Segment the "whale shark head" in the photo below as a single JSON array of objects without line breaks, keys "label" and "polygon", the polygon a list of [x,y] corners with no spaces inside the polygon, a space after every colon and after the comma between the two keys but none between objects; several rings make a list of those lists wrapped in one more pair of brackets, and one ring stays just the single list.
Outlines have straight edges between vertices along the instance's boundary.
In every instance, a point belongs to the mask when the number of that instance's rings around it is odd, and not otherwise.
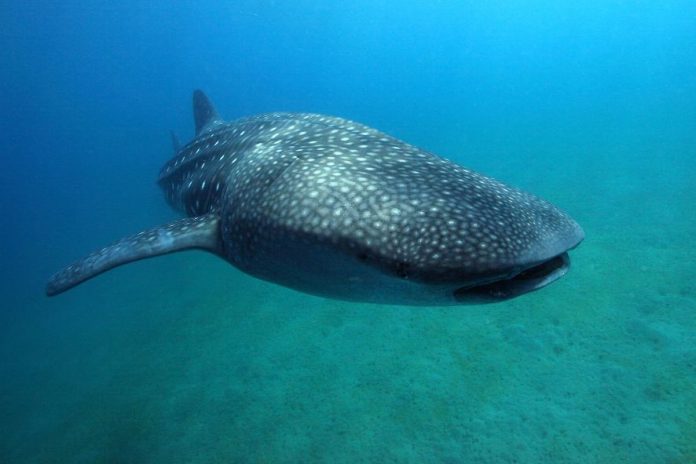
[{"label": "whale shark head", "polygon": [[[371,175],[372,170],[361,170],[358,159],[347,164],[344,174],[350,169],[359,169],[362,181],[356,185],[347,177],[316,178],[300,169],[295,176],[293,166],[284,172],[283,182],[275,186],[284,194],[272,194],[256,206],[265,214],[248,229],[243,225],[238,232],[254,231],[248,241],[236,241],[234,255],[245,259],[239,266],[251,274],[312,293],[352,300],[427,305],[492,303],[507,300],[543,288],[566,274],[570,266],[569,252],[584,239],[584,232],[572,218],[546,201],[454,164],[425,163],[407,175],[431,178],[429,182],[393,182],[396,172]],[[289,186],[300,179],[312,186],[295,193]],[[319,194],[326,183],[331,190],[332,178],[341,194]]]}]

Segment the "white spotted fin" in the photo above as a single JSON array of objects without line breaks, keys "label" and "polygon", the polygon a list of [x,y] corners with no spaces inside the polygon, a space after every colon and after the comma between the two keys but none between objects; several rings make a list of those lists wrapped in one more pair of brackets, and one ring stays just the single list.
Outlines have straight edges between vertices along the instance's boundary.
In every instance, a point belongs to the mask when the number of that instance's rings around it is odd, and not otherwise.
[{"label": "white spotted fin", "polygon": [[118,266],[142,259],[189,249],[202,249],[216,253],[220,252],[219,227],[219,219],[217,215],[208,215],[181,219],[122,239],[100,250],[95,252],[65,268],[52,276],[46,287],[46,295],[52,296],[63,292],[95,276]]}]

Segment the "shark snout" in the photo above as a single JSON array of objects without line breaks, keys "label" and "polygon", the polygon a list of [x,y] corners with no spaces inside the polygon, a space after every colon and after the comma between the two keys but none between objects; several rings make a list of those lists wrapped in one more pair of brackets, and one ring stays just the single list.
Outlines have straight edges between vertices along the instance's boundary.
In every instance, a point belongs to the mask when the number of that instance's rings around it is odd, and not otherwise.
[{"label": "shark snout", "polygon": [[471,303],[483,303],[503,301],[544,287],[564,276],[570,268],[570,260],[568,251],[576,247],[581,243],[585,236],[583,229],[572,219],[564,217],[562,221],[558,222],[544,234],[540,235],[530,248],[519,255],[512,268],[501,269],[501,278],[475,286],[466,286],[455,290],[453,296],[457,301]]},{"label": "shark snout", "polygon": [[532,261],[545,261],[575,248],[581,243],[585,236],[583,229],[573,219],[567,218],[562,227],[546,236],[542,237],[536,247],[532,256],[537,255],[536,259],[532,259]]}]

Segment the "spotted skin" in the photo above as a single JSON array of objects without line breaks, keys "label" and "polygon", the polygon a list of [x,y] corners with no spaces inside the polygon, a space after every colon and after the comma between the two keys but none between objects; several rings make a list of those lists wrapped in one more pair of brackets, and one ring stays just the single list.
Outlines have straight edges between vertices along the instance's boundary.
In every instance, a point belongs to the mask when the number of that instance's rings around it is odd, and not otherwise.
[{"label": "spotted skin", "polygon": [[350,300],[408,304],[453,304],[502,300],[539,288],[564,274],[568,267],[567,252],[583,239],[582,229],[567,215],[542,199],[508,186],[366,126],[337,117],[298,113],[271,113],[224,123],[202,92],[194,94],[197,136],[160,170],[159,182],[170,204],[187,215],[219,218],[215,252],[249,274],[311,293]]},{"label": "spotted skin", "polygon": [[217,234],[219,221],[217,215],[209,215],[197,217],[180,219],[169,224],[141,232],[125,238],[92,253],[86,257],[68,266],[52,276],[46,288],[47,295],[52,296],[67,290],[90,278],[107,271],[117,266],[152,256],[157,256],[185,249],[198,248],[209,250],[216,250],[220,242]]}]

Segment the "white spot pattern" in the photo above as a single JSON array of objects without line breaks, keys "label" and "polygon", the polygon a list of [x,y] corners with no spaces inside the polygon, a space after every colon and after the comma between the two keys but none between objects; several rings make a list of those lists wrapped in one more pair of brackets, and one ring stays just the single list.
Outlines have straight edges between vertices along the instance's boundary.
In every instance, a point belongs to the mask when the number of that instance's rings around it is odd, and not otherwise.
[{"label": "white spot pattern", "polygon": [[242,268],[253,266],[277,253],[279,240],[330,246],[405,277],[422,278],[460,278],[467,275],[485,275],[503,267],[515,266],[541,244],[558,236],[576,233],[577,225],[566,215],[545,201],[484,176],[363,125],[340,118],[311,114],[271,113],[226,123],[196,138],[162,169],[159,180],[170,202],[190,215],[218,212],[221,216],[223,237],[228,258]]}]

